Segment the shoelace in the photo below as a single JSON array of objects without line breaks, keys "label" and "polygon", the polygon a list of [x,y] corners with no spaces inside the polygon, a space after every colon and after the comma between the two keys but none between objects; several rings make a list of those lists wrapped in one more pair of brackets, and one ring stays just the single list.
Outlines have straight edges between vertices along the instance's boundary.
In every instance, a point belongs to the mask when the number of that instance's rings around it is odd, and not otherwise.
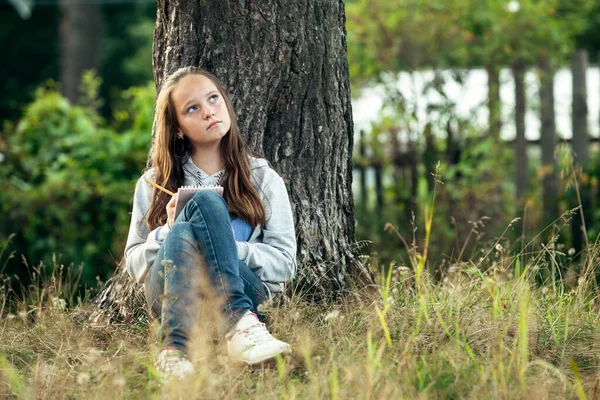
[{"label": "shoelace", "polygon": [[264,323],[259,322],[252,325],[243,330],[244,335],[258,345],[274,339],[271,335],[266,328]]}]

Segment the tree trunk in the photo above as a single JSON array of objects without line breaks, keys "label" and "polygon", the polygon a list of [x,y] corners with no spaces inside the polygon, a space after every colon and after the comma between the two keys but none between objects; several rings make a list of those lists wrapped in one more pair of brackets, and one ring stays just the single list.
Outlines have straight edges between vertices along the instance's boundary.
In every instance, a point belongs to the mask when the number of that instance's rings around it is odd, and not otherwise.
[{"label": "tree trunk", "polygon": [[425,141],[425,149],[421,156],[422,161],[425,171],[428,190],[429,196],[433,193],[435,185],[435,175],[437,163],[440,161],[440,156],[436,145],[434,136],[432,132],[432,126],[430,122],[428,122],[425,127],[424,134],[423,134]]},{"label": "tree trunk", "polygon": [[90,2],[59,0],[62,17],[59,29],[61,41],[61,78],[65,97],[69,99],[71,103],[75,104],[79,97],[79,90],[82,74],[87,70],[93,69],[97,70],[99,61],[99,47],[101,35],[101,10],[99,2]]},{"label": "tree trunk", "polygon": [[549,60],[542,60],[540,63],[540,103],[541,125],[542,169],[543,167],[543,216],[545,225],[552,223],[559,216],[558,201],[558,182],[556,172],[556,164],[554,154],[557,143],[555,124],[555,117],[553,85],[554,81],[554,71],[551,66]]},{"label": "tree trunk", "polygon": [[375,179],[376,201],[376,215],[381,216],[384,209],[385,203],[384,197],[383,178],[383,167],[380,161],[376,161],[373,165],[375,173]]},{"label": "tree trunk", "polygon": [[[180,67],[189,65],[202,67],[212,72],[223,81],[230,92],[241,130],[252,150],[263,153],[285,180],[291,200],[298,241],[298,287],[311,288],[311,296],[328,299],[349,289],[352,282],[373,283],[371,272],[358,261],[354,237],[354,204],[351,190],[353,129],[346,44],[344,1],[246,1],[194,2],[158,0],[153,56],[155,82],[158,89],[168,75]],[[128,279],[121,267],[113,281]]]},{"label": "tree trunk", "polygon": [[[448,119],[446,123],[446,130],[447,134],[446,141],[446,150],[445,159],[448,165],[451,166],[457,165],[460,161],[460,149],[459,140],[454,131],[452,125],[452,120]],[[457,206],[457,201],[450,195],[446,196],[448,203],[448,217],[452,220],[454,217]],[[460,246],[456,242],[456,254],[460,254]],[[455,180],[456,184],[460,179],[460,173],[457,173]],[[455,225],[453,229],[458,230]]]},{"label": "tree trunk", "polygon": [[361,158],[360,175],[360,194],[361,204],[363,211],[366,211],[368,207],[367,188],[367,169],[366,158],[365,131],[361,129],[360,134],[359,153]]},{"label": "tree trunk", "polygon": [[488,112],[489,110],[488,123],[489,135],[494,138],[499,139],[501,127],[501,111],[500,88],[500,72],[497,66],[491,63],[485,66],[488,77]]},{"label": "tree trunk", "polygon": [[525,67],[521,64],[517,64],[513,66],[513,74],[515,82],[515,114],[516,136],[515,145],[516,143],[515,154],[516,184],[516,193],[517,199],[522,199],[527,189],[528,173],[527,144],[525,136],[525,116],[526,110],[525,73]]},{"label": "tree trunk", "polygon": [[410,157],[408,157],[409,163],[410,172],[411,180],[410,179],[411,187],[409,201],[407,205],[410,210],[410,215],[407,215],[408,218],[407,221],[411,221],[413,216],[418,217],[420,210],[419,210],[417,201],[418,185],[419,178],[418,173],[418,161],[417,154],[416,143],[412,143],[409,147],[409,151]]}]

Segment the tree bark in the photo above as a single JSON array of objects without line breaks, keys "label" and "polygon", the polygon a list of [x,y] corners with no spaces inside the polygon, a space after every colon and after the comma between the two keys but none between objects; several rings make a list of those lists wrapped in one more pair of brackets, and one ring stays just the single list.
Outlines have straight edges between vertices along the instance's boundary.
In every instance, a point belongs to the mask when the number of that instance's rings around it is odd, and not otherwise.
[{"label": "tree bark", "polygon": [[[429,196],[431,196],[434,190],[435,184],[435,175],[437,163],[440,159],[440,155],[437,148],[432,130],[431,123],[427,123],[424,130],[425,148],[421,156],[422,162],[425,169],[426,178]],[[416,187],[414,191],[416,199]]]},{"label": "tree bark", "polygon": [[545,224],[550,224],[559,216],[558,201],[558,182],[556,172],[556,163],[554,154],[557,143],[555,124],[554,93],[554,71],[548,59],[540,60],[540,103],[541,125],[542,169],[543,167],[543,216]]},{"label": "tree bark", "polygon": [[[457,138],[452,125],[452,120],[448,119],[446,123],[446,130],[447,134],[446,141],[446,150],[445,159],[449,166],[457,165],[460,161],[460,151],[459,138]],[[447,196],[448,202],[448,218],[454,218],[455,212],[457,208],[457,201],[451,196]],[[459,172],[454,180],[458,183],[461,177]],[[458,255],[460,252],[460,247],[457,242],[456,251]],[[453,229],[457,229],[456,225]]]},{"label": "tree bark", "polygon": [[360,192],[361,206],[364,212],[368,209],[367,187],[367,171],[366,156],[365,134],[364,130],[360,130],[360,134],[359,153],[361,158],[360,173]]},{"label": "tree bark", "polygon": [[79,90],[82,74],[87,70],[93,69],[97,70],[99,61],[99,47],[101,35],[101,12],[100,3],[63,0],[59,1],[62,17],[59,29],[61,41],[61,54],[60,58],[61,68],[61,79],[63,87],[63,93],[74,105],[80,96]]},{"label": "tree bark", "polygon": [[[269,0],[260,2],[231,0],[194,2],[157,0],[157,21],[154,38],[153,60],[155,81],[158,89],[169,74],[183,66],[199,66],[210,71],[222,80],[230,92],[241,130],[252,150],[263,153],[285,180],[292,204],[298,243],[298,287],[310,289],[307,295],[328,299],[349,289],[353,282],[372,283],[372,274],[358,260],[354,237],[354,204],[351,190],[353,129],[346,45],[344,1],[321,2],[314,0],[282,1]],[[126,273],[120,268],[115,279],[127,279]]]},{"label": "tree bark", "polygon": [[522,199],[527,189],[528,173],[527,144],[525,134],[526,93],[525,90],[525,67],[521,64],[515,64],[513,67],[513,74],[515,82],[515,114],[516,136],[515,145],[516,143],[515,154],[516,184],[516,195],[517,199]]},{"label": "tree bark", "polygon": [[376,161],[373,165],[375,178],[376,202],[376,214],[381,217],[385,206],[384,192],[383,181],[383,166],[380,161]]}]

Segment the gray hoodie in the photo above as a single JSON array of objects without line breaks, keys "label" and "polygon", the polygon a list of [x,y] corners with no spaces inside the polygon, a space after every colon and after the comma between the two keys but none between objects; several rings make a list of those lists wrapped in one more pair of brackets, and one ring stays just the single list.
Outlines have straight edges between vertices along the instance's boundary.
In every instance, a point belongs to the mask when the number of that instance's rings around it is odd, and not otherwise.
[{"label": "gray hoodie", "polygon": [[[248,265],[273,293],[282,291],[283,283],[293,278],[296,272],[296,245],[294,225],[288,194],[282,178],[272,169],[264,159],[251,157],[252,181],[265,207],[266,219],[264,226],[256,226],[247,242],[237,242],[238,258]],[[139,282],[144,282],[146,275],[155,259],[159,248],[169,232],[167,224],[149,231],[145,218],[151,202],[153,189],[144,179],[154,180],[154,174],[151,168],[137,182],[135,191],[131,222],[125,252],[127,271],[132,278]],[[209,176],[200,169],[188,158],[183,167],[184,171],[185,185],[213,185],[218,179],[219,173]]]}]

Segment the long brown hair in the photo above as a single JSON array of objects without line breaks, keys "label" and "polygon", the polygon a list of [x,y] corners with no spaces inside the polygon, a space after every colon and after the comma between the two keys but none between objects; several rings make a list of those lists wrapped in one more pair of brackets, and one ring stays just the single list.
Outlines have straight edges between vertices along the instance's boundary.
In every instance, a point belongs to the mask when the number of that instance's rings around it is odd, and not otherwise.
[{"label": "long brown hair", "polygon": [[[256,190],[251,181],[251,168],[246,145],[240,134],[235,114],[231,102],[223,85],[214,75],[202,69],[194,67],[184,67],[177,70],[166,79],[158,95],[155,112],[155,141],[152,148],[151,162],[155,177],[155,181],[160,185],[174,192],[184,184],[184,176],[183,163],[187,157],[191,157],[192,146],[187,137],[177,139],[178,124],[175,110],[171,98],[171,94],[177,84],[184,78],[190,75],[201,75],[211,80],[217,88],[225,102],[231,122],[230,129],[220,142],[220,150],[225,165],[224,196],[230,213],[246,221],[252,226],[265,224],[265,209]],[[170,199],[169,195],[161,191],[154,189],[151,203],[147,216],[147,225],[151,231],[167,222],[166,206]]]}]

